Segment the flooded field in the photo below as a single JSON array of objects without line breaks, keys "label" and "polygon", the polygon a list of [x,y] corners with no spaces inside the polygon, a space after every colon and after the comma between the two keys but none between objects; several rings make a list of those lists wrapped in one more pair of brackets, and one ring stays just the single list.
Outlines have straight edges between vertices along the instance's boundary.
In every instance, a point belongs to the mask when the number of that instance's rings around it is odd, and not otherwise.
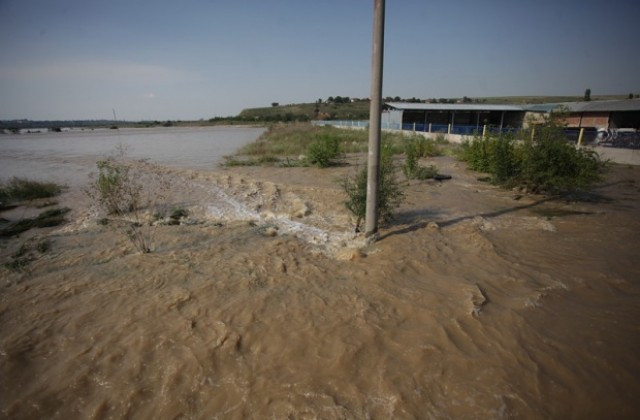
[{"label": "flooded field", "polygon": [[222,161],[223,156],[232,154],[240,147],[256,139],[265,130],[261,128],[243,127],[178,127],[174,128],[129,128],[113,130],[107,129],[77,129],[60,133],[52,132],[15,135],[0,135],[0,179],[5,179],[13,176],[52,180],[56,182],[77,186],[86,182],[88,174],[95,169],[95,161],[118,152],[121,148],[131,159],[144,159],[174,167],[193,168],[212,168]]},{"label": "flooded field", "polygon": [[0,267],[0,407],[4,418],[95,418],[341,419],[634,418],[640,417],[640,267],[637,262],[640,243],[640,167],[615,166],[592,194],[564,199],[520,195],[477,181],[478,175],[446,156],[427,161],[453,177],[448,182],[413,181],[406,186],[407,199],[394,222],[382,228],[379,241],[370,244],[353,232],[353,223],[343,205],[345,198],[335,179],[350,173],[363,156],[351,156],[346,166],[335,168],[221,168],[141,163],[138,170],[160,174],[171,183],[165,206],[189,209],[189,223],[154,227],[151,254],[137,254],[123,233],[95,222],[100,217],[79,184],[66,191],[60,201],[72,209],[68,225],[32,232],[0,242],[0,262],[7,263],[19,248],[47,239],[51,246],[22,272]]}]

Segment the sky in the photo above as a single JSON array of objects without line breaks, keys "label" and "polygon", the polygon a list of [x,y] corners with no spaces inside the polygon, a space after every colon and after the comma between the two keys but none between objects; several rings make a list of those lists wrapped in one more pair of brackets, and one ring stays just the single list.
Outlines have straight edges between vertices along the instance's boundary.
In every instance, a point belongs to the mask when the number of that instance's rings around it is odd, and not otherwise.
[{"label": "sky", "polygon": [[[0,119],[112,119],[114,110],[120,120],[194,120],[237,115],[244,108],[326,100],[329,96],[370,97],[373,0],[0,0]],[[640,1],[600,0],[386,0],[383,96],[429,98],[540,95],[582,95],[588,87],[592,95],[640,93]]]}]

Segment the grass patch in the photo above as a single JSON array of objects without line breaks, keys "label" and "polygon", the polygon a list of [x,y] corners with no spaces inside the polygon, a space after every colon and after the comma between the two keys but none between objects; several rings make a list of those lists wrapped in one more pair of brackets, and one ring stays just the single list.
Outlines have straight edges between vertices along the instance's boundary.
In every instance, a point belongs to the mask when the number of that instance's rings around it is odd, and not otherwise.
[{"label": "grass patch", "polygon": [[[290,167],[314,165],[320,167],[328,167],[339,163],[341,157],[350,153],[366,153],[368,149],[369,130],[339,128],[328,126],[315,126],[309,123],[273,124],[260,138],[240,149],[236,155],[225,157],[225,166],[242,166],[277,165],[285,167]],[[408,137],[400,133],[383,132],[381,138],[389,153],[396,155],[404,153],[406,142],[413,142],[417,144],[418,151],[420,157],[429,157],[442,155],[447,142],[442,140],[427,140],[420,136],[414,136]]]},{"label": "grass patch", "polygon": [[14,177],[9,180],[0,184],[0,200],[5,201],[14,201],[29,200],[53,197],[61,193],[63,187],[57,183],[36,181],[23,178]]}]

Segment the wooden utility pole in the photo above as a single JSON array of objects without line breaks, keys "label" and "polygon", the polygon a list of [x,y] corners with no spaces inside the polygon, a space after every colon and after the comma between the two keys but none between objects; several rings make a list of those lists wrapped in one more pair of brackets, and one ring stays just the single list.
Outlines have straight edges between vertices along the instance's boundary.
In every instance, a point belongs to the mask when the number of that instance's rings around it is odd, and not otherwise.
[{"label": "wooden utility pole", "polygon": [[374,0],[373,44],[372,53],[372,69],[370,110],[368,156],[367,193],[365,225],[365,235],[370,236],[376,234],[378,230],[378,218],[379,214],[378,206],[380,168],[380,152],[382,95],[384,40],[385,0]]}]

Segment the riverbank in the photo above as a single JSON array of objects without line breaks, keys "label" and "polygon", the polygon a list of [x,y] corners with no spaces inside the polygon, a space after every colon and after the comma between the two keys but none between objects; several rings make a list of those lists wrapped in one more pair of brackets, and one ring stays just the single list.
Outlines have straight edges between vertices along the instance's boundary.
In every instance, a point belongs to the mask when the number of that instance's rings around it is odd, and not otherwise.
[{"label": "riverbank", "polygon": [[517,194],[477,181],[478,175],[448,157],[422,161],[453,177],[448,181],[411,181],[406,188],[407,199],[394,222],[382,229],[379,242],[369,245],[355,233],[337,179],[352,172],[364,155],[354,155],[342,166],[328,169],[243,167],[198,170],[149,165],[170,183],[166,206],[188,209],[189,219],[177,226],[161,225],[153,229],[153,253],[137,254],[123,233],[97,223],[98,215],[81,188],[69,189],[59,201],[72,209],[67,225],[49,230],[35,230],[1,243],[0,258],[4,264],[22,247],[47,238],[52,246],[21,272],[3,267],[0,300],[0,362],[2,415],[11,418],[209,417],[228,418],[512,418],[635,418],[640,412],[636,397],[640,392],[639,332],[640,272],[636,261],[639,242],[640,170],[631,166],[615,166],[592,194],[560,200]]}]

